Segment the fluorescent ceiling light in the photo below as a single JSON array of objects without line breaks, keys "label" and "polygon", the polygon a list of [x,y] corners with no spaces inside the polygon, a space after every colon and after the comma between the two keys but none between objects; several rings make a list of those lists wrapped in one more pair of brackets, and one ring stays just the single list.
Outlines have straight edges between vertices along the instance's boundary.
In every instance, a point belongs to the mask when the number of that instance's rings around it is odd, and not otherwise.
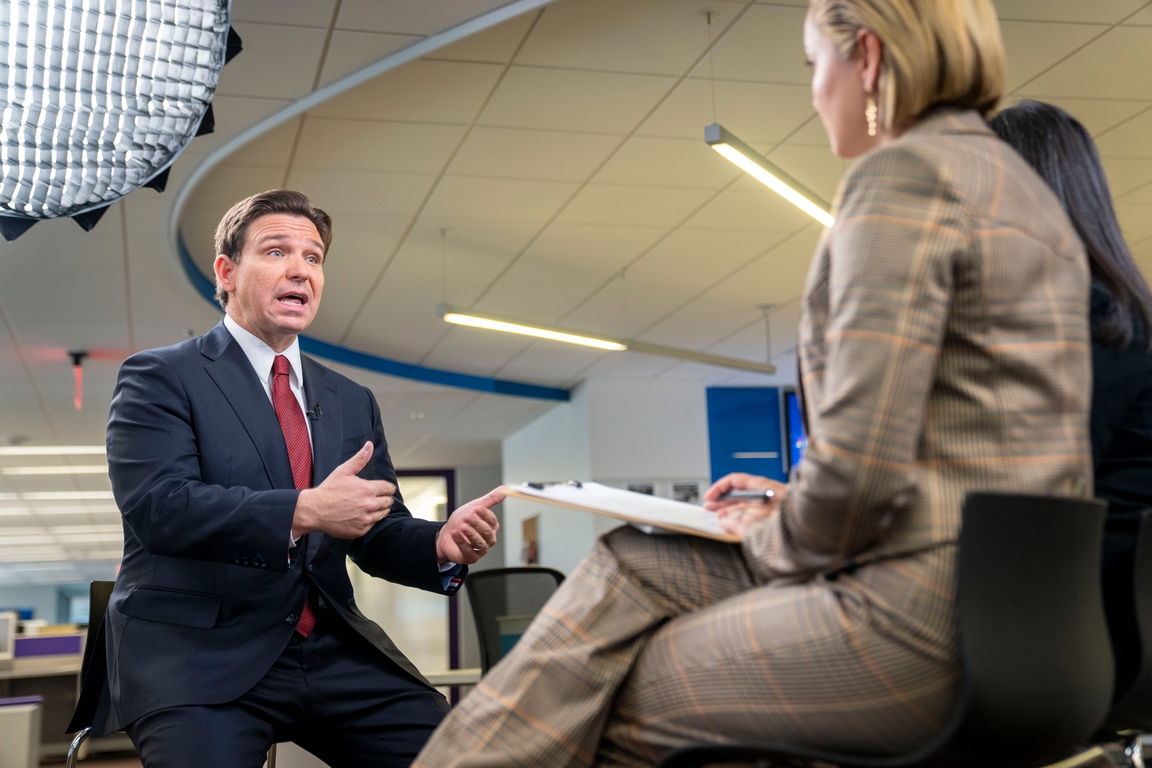
[{"label": "fluorescent ceiling light", "polygon": [[63,465],[53,466],[34,466],[6,467],[0,468],[0,475],[66,475],[89,474],[108,474],[108,467],[105,463],[98,465],[89,465],[67,466]]},{"label": "fluorescent ceiling light", "polygon": [[537,326],[501,320],[479,315],[466,310],[461,310],[442,305],[439,310],[444,321],[452,324],[505,332],[596,348],[611,351],[625,351],[628,347],[624,344],[615,341]]},{"label": "fluorescent ceiling light", "polygon": [[14,496],[17,498],[9,500],[32,501],[40,501],[109,500],[114,498],[112,491],[81,491],[77,492],[30,492],[15,494],[0,494],[0,497]]},{"label": "fluorescent ceiling light", "polygon": [[817,195],[715,122],[705,128],[705,141],[717,152],[815,219],[826,227],[831,227],[835,220],[830,213],[830,206]]},{"label": "fluorescent ceiling light", "polygon": [[107,448],[103,445],[42,446],[21,446],[0,446],[0,456],[48,456],[71,455],[104,455]]},{"label": "fluorescent ceiling light", "polygon": [[625,339],[603,336],[594,337],[559,328],[540,325],[519,320],[497,317],[443,304],[438,307],[438,312],[446,322],[477,328],[506,332],[614,351],[631,351],[713,366],[770,374],[777,373],[774,365],[645,342],[632,339]]}]

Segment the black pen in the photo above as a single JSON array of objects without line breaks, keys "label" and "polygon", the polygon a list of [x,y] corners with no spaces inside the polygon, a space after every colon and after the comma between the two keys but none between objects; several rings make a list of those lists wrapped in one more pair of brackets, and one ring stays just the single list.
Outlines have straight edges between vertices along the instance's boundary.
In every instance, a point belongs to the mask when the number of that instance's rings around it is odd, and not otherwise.
[{"label": "black pen", "polygon": [[776,496],[773,490],[737,490],[733,489],[723,494],[716,500],[721,501],[747,501],[755,503],[768,503]]}]

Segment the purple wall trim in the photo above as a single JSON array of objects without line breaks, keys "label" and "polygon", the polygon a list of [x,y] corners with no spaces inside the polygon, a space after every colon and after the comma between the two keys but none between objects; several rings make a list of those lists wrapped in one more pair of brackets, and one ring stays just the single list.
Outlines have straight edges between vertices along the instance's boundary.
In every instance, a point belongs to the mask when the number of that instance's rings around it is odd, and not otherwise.
[{"label": "purple wall trim", "polygon": [[0,698],[0,707],[36,704],[42,704],[44,697],[37,695],[9,698]]},{"label": "purple wall trim", "polygon": [[50,636],[16,637],[14,653],[15,657],[28,657],[54,655],[79,654],[82,649],[82,637],[78,635],[61,635],[57,636]]}]

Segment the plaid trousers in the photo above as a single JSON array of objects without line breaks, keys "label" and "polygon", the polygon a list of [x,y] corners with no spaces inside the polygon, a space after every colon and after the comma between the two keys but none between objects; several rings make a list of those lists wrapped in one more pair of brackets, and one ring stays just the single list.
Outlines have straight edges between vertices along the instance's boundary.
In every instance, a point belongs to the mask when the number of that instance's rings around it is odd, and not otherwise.
[{"label": "plaid trousers", "polygon": [[[534,766],[649,766],[667,750],[697,741],[756,738],[860,751],[903,751],[929,741],[942,727],[957,694],[960,672],[954,625],[954,546],[861,567],[856,572],[801,583],[756,585],[739,547],[689,536],[649,536],[624,526],[604,537],[543,609],[516,646],[449,715],[413,764],[422,768]],[[906,611],[938,617],[939,628],[902,623]]]}]

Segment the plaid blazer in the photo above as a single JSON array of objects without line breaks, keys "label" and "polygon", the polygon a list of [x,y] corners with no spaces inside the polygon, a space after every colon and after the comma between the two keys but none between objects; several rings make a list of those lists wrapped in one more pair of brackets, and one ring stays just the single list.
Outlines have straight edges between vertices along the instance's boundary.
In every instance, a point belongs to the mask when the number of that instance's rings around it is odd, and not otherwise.
[{"label": "plaid blazer", "polygon": [[757,578],[801,577],[900,556],[957,540],[964,494],[977,489],[1079,496],[1091,492],[1089,274],[1083,248],[1050,188],[973,112],[941,108],[888,146],[862,157],[848,173],[837,196],[836,222],[823,236],[810,269],[800,324],[798,361],[809,444],[778,515],[755,524],[745,537],[744,552]]}]

